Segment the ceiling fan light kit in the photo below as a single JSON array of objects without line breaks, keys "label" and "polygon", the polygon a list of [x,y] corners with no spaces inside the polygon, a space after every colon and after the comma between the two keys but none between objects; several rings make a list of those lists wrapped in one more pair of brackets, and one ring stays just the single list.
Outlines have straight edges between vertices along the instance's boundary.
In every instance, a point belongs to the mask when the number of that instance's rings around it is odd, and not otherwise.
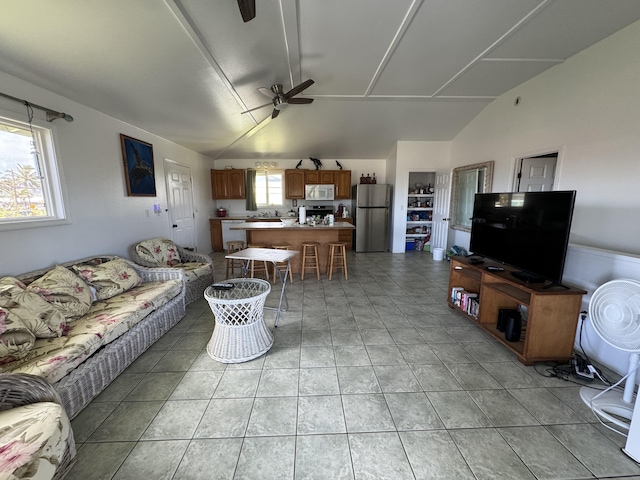
[{"label": "ceiling fan light kit", "polygon": [[[627,441],[623,452],[640,463],[640,405],[634,392],[637,374],[640,363],[640,281],[629,279],[621,279],[608,282],[596,289],[589,303],[589,317],[595,331],[605,342],[614,347],[630,353],[628,373],[617,383],[604,390],[599,390],[583,386],[580,391],[581,398],[592,410],[598,419],[604,424],[603,419],[625,431],[628,431]],[[622,393],[616,387],[625,381],[624,389]],[[624,435],[625,433],[607,425],[604,426]]]},{"label": "ceiling fan light kit", "polygon": [[309,104],[313,102],[313,99],[309,98],[299,98],[294,97],[313,84],[313,80],[309,79],[294,87],[286,93],[283,90],[283,84],[273,84],[270,89],[262,87],[257,89],[259,92],[271,99],[271,102],[240,112],[244,114],[273,104],[274,109],[270,118],[276,118],[280,112],[280,111],[285,109],[291,104]]}]

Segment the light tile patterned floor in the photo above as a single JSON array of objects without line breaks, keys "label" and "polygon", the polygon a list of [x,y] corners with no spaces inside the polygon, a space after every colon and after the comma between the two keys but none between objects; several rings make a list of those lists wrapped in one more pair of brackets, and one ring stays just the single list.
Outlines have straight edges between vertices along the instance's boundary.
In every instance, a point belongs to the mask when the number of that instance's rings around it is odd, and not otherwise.
[{"label": "light tile patterned floor", "polygon": [[[356,254],[349,252],[349,281],[342,278],[300,281],[298,275],[287,289],[291,309],[282,315],[273,348],[264,356],[244,364],[226,365],[210,359],[204,349],[213,329],[213,317],[204,299],[191,304],[184,319],[136,361],[72,422],[79,448],[77,462],[68,479],[394,479],[515,479],[640,478],[640,467],[619,451],[624,439],[602,428],[578,397],[578,385],[539,375],[533,367],[522,366],[508,350],[446,305],[448,262],[432,262],[430,254]],[[222,279],[223,255],[213,254],[217,281]],[[274,323],[273,311],[264,315],[270,327]],[[267,303],[277,301],[273,291]]]}]

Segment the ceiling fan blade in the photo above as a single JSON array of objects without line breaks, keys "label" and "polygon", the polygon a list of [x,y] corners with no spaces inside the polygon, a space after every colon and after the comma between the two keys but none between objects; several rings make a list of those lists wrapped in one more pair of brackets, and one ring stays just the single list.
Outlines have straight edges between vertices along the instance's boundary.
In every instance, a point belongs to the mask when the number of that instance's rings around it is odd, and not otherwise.
[{"label": "ceiling fan blade", "polygon": [[269,103],[264,104],[241,112],[241,114],[248,113],[259,109],[270,105],[273,105],[273,102],[269,102]]},{"label": "ceiling fan blade", "polygon": [[271,118],[274,119],[279,115],[279,111],[280,110],[274,109],[272,113]]},{"label": "ceiling fan blade", "polygon": [[296,95],[304,90],[313,84],[315,82],[314,81],[310,79],[306,81],[305,81],[293,88],[283,95],[287,98],[289,98]]},{"label": "ceiling fan blade", "polygon": [[277,95],[269,89],[263,87],[259,87],[257,90],[264,95],[272,99],[276,97]]},{"label": "ceiling fan blade", "polygon": [[314,99],[308,98],[290,98],[286,101],[290,104],[308,104],[312,103]]},{"label": "ceiling fan blade", "polygon": [[237,0],[240,11],[242,18],[245,23],[255,18],[256,14],[256,4],[255,0]]}]

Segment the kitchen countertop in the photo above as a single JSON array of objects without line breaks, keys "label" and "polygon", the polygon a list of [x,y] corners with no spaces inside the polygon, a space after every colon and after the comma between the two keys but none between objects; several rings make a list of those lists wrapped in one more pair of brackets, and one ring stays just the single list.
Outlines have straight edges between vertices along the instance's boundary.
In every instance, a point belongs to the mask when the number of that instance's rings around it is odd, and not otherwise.
[{"label": "kitchen countertop", "polygon": [[335,222],[334,225],[317,225],[313,226],[306,224],[301,225],[297,223],[291,225],[287,225],[281,222],[280,223],[272,222],[246,222],[237,224],[230,228],[233,230],[290,230],[313,229],[356,229],[350,222]]}]

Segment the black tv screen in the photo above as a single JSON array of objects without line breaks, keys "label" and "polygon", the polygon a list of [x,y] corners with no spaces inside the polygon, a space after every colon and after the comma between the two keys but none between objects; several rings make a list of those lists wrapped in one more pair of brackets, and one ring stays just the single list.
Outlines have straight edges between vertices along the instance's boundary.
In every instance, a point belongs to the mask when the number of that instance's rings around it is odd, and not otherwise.
[{"label": "black tv screen", "polygon": [[507,264],[526,273],[521,279],[534,282],[546,279],[556,283],[561,283],[569,236],[576,192],[572,191],[553,191],[549,192],[499,193],[475,194],[470,245],[470,249],[473,253]]}]

